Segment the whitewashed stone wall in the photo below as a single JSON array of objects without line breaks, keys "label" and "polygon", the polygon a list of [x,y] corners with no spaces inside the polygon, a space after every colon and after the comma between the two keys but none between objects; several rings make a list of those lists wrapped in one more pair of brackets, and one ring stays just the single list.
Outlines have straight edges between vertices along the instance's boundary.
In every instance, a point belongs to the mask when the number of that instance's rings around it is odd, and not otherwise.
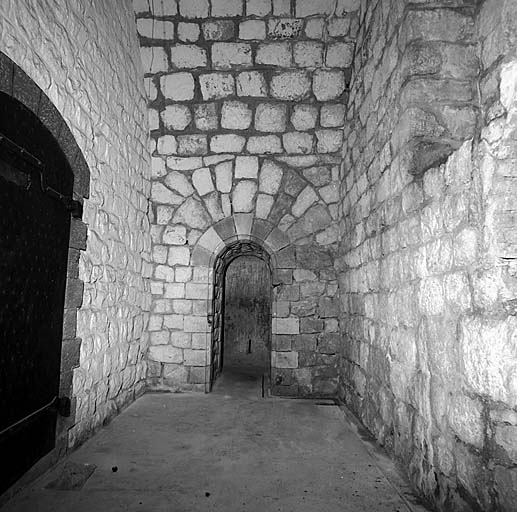
[{"label": "whitewashed stone wall", "polygon": [[3,51],[27,73],[49,97],[67,122],[83,153],[91,172],[90,197],[84,203],[83,221],[88,225],[87,249],[80,256],[80,278],[84,282],[83,303],[78,316],[77,335],[82,338],[80,364],[73,376],[75,423],[70,431],[69,445],[77,444],[143,390],[146,367],[147,336],[144,332],[148,319],[150,295],[146,281],[150,274],[150,229],[147,215],[150,186],[149,177],[148,126],[133,8],[129,1],[96,0],[67,2],[63,0],[51,2],[5,0],[0,3],[0,45]]},{"label": "whitewashed stone wall", "polygon": [[279,383],[278,392],[289,394],[332,394],[336,391],[338,331],[336,298],[337,286],[332,262],[337,248],[338,176],[347,91],[357,21],[355,1],[340,1],[212,0],[151,2],[134,0],[148,98],[153,157],[153,309],[150,322],[149,379],[150,384],[203,389],[206,381],[210,332],[207,316],[210,312],[212,268],[216,254],[236,237],[257,239],[273,253],[290,250],[290,258],[278,258],[281,284],[275,291],[272,353],[273,379]]},{"label": "whitewashed stone wall", "polygon": [[345,161],[342,178],[342,227],[340,253],[337,260],[342,312],[343,352],[340,394],[380,442],[405,463],[411,481],[437,510],[515,510],[517,487],[515,461],[517,386],[515,243],[517,239],[515,219],[515,119],[517,79],[515,34],[516,2],[485,1],[479,13],[465,2],[430,3],[425,6],[396,1],[362,2],[358,47],[349,106],[349,123],[345,128]]}]

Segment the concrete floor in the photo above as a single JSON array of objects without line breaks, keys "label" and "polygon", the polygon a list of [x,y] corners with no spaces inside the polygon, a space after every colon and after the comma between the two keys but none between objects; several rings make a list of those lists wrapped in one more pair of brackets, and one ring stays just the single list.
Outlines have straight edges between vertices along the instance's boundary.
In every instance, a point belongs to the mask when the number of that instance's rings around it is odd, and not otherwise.
[{"label": "concrete floor", "polygon": [[[339,511],[420,512],[424,511],[387,458],[370,443],[361,439],[353,422],[347,420],[346,411],[328,401],[312,401],[261,397],[261,377],[226,372],[216,384],[211,394],[146,394],[129,407],[110,424],[54,469],[44,475],[5,505],[1,512],[40,512],[143,511],[156,512],[237,511],[328,512]],[[75,470],[91,463],[97,467],[81,488],[74,490],[45,489],[50,482],[60,483],[60,473],[74,465]]]}]

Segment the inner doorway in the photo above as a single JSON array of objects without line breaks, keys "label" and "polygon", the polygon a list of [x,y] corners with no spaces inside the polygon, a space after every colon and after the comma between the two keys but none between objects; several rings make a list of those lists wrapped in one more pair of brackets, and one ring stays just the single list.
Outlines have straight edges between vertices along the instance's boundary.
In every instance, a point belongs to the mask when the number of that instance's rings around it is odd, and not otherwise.
[{"label": "inner doorway", "polygon": [[271,283],[271,278],[269,269],[264,261],[254,256],[241,256],[230,263],[226,272],[224,290],[224,305],[223,364],[226,369],[241,370],[247,371],[251,374],[265,374],[268,368],[270,353]]},{"label": "inner doorway", "polygon": [[257,244],[251,241],[240,241],[228,247],[216,262],[214,281],[210,390],[218,377],[223,373],[223,377],[218,384],[235,388],[257,388],[265,395],[269,382],[271,351],[272,283],[271,265],[268,254]]}]

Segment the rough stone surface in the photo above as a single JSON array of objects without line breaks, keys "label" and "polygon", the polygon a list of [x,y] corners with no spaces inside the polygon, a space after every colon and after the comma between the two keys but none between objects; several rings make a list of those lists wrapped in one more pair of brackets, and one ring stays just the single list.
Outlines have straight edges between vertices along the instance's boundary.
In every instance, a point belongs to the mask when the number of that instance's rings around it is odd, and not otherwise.
[{"label": "rough stone surface", "polygon": [[[61,383],[61,388],[72,400],[72,417],[58,422],[57,443],[59,450],[78,445],[143,391],[147,365],[144,358],[149,340],[147,325],[151,301],[148,279],[152,271],[150,226],[146,211],[149,207],[151,160],[148,148],[148,128],[143,73],[168,72],[167,64],[163,59],[163,48],[143,48],[141,62],[133,9],[129,2],[119,4],[78,0],[73,6],[63,1],[29,4],[8,0],[0,4],[1,33],[0,48],[40,87],[63,118],[70,131],[54,125],[52,130],[65,148],[79,147],[88,168],[85,172],[87,195],[83,203],[84,241],[69,260],[79,259],[78,277],[85,285],[76,287],[81,299],[77,317],[76,336],[82,339],[76,368]],[[46,114],[42,96],[39,117],[50,126],[50,117]],[[68,142],[68,137],[76,139],[77,147]],[[76,154],[68,156],[73,167]],[[22,95],[21,85],[14,93]],[[163,27],[170,32],[170,24]]]}]

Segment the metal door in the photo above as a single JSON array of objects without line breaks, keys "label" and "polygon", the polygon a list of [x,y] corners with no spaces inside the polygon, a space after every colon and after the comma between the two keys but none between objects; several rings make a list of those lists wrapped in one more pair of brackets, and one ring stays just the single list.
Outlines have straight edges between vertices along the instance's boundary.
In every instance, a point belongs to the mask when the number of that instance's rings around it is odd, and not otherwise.
[{"label": "metal door", "polygon": [[[37,461],[54,448],[59,384],[63,318],[70,225],[70,213],[61,201],[48,195],[48,190],[42,187],[44,167],[40,161],[30,156],[10,139],[0,134],[0,381],[0,453],[2,457],[0,468],[0,493],[8,488]],[[47,174],[58,178],[60,170],[50,169]],[[63,180],[64,189],[70,185]]]}]

